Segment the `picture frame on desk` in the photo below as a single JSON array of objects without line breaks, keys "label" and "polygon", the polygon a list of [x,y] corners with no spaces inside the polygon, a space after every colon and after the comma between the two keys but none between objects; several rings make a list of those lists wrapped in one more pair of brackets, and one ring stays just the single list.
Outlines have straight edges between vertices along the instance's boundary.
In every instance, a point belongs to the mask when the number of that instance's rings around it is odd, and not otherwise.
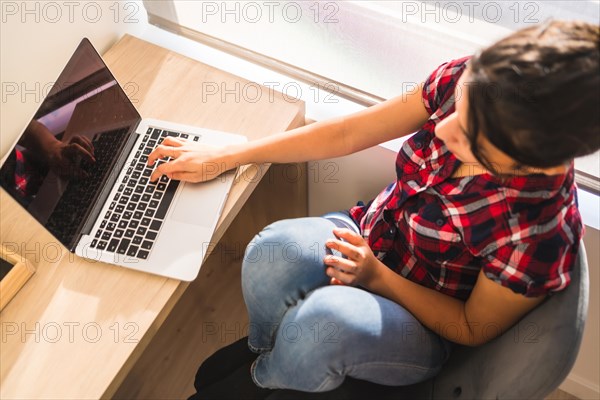
[{"label": "picture frame on desk", "polygon": [[4,308],[13,298],[35,272],[35,267],[26,259],[21,257],[16,254],[9,251],[6,246],[0,244],[0,313]]}]

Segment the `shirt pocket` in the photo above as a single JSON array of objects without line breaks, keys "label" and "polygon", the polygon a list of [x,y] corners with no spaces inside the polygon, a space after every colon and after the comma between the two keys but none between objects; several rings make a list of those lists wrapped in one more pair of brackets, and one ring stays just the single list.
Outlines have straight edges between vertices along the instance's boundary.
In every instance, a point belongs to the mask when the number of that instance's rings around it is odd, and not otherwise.
[{"label": "shirt pocket", "polygon": [[455,230],[448,217],[444,215],[439,204],[433,203],[427,204],[415,204],[417,207],[406,210],[404,214],[404,222],[405,226],[398,229],[407,233],[407,243],[416,258],[424,263],[437,267],[443,262],[452,262],[464,256],[467,251],[460,233]]}]

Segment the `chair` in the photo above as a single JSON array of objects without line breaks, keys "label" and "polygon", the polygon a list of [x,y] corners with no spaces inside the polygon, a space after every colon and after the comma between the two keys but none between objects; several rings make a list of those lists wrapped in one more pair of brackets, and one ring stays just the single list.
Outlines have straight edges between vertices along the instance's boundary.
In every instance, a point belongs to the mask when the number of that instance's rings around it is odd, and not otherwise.
[{"label": "chair", "polygon": [[456,345],[450,357],[439,374],[428,381],[406,387],[388,387],[348,378],[338,389],[323,393],[307,393],[285,390],[278,390],[265,397],[270,400],[297,399],[354,399],[365,398],[414,400],[419,399],[437,400],[442,399],[543,399],[558,387],[571,370],[579,351],[588,309],[589,283],[587,259],[584,246],[582,241],[579,252],[572,274],[572,280],[568,288],[553,295],[525,316],[506,333],[479,347],[472,347]]}]

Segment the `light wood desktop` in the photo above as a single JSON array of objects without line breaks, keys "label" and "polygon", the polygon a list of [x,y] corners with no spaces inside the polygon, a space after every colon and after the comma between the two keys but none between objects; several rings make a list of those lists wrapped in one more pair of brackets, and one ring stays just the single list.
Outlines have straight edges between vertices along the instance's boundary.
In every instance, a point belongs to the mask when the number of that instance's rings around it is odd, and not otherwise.
[{"label": "light wood desktop", "polygon": [[[241,314],[239,282],[218,281],[238,276],[239,270],[222,264],[223,254],[213,253],[204,264],[199,276],[191,286],[187,283],[83,259],[71,254],[10,198],[3,190],[0,194],[0,242],[33,264],[37,271],[0,314],[1,331],[0,346],[0,398],[50,398],[71,399],[111,398],[119,391],[123,396],[142,396],[140,389],[130,387],[148,367],[167,344],[173,356],[173,345],[193,348],[189,353],[206,355],[225,343],[221,341],[186,343],[181,336],[171,338],[172,326],[162,325],[165,320],[194,318],[189,308],[216,310],[217,306],[235,300],[232,306]],[[263,86],[261,99],[245,99],[243,91],[245,80],[130,36],[125,36],[102,56],[142,116],[243,134],[251,140],[304,125],[304,106],[302,102],[292,102]],[[302,175],[304,165],[299,165],[296,179],[281,179],[281,165],[266,172],[269,165],[250,165],[240,169],[211,243],[228,241],[239,249],[265,224],[276,219],[306,215],[306,182]],[[216,83],[218,87],[242,91],[237,95],[206,95],[206,82]],[[186,297],[198,299],[197,291],[210,294],[196,304],[178,302],[189,286],[193,292]],[[196,371],[190,370],[178,393],[171,391],[170,397],[190,392],[189,379]],[[181,362],[192,367],[202,360],[191,358]],[[149,372],[145,380],[161,379]],[[228,337],[225,341],[232,342],[237,337]],[[239,254],[234,263],[239,267]]]}]

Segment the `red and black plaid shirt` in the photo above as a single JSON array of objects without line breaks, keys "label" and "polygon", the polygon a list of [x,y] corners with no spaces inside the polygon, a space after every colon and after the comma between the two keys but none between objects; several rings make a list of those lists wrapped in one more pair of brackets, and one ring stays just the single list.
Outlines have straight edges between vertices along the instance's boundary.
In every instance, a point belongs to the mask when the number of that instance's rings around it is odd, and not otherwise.
[{"label": "red and black plaid shirt", "polygon": [[488,173],[456,178],[450,177],[461,163],[434,134],[436,124],[454,112],[454,88],[470,57],[465,57],[441,65],[427,78],[423,91],[423,98],[430,117],[420,130],[404,143],[396,158],[397,181],[391,184],[366,206],[353,207],[349,213],[360,226],[362,234],[375,254],[383,263],[411,281],[463,300],[469,297],[481,268],[487,277],[518,293],[531,297],[562,290],[567,286],[583,232],[583,227],[576,203],[573,165],[565,175],[548,176],[541,174],[518,176],[500,179]]}]

